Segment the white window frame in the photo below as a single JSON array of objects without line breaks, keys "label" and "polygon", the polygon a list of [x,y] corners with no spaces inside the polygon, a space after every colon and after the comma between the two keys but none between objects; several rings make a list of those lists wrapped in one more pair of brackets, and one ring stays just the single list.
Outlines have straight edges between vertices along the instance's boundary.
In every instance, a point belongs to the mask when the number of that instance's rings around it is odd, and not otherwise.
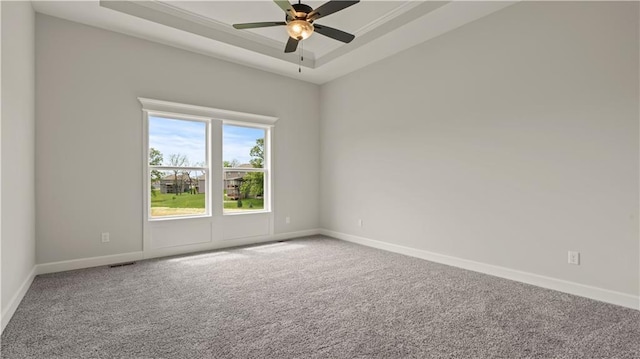
[{"label": "white window frame", "polygon": [[233,126],[260,129],[264,130],[264,150],[263,168],[222,167],[223,180],[226,172],[259,172],[264,174],[263,209],[234,211],[225,211],[223,203],[222,205],[223,215],[228,216],[241,215],[257,213],[271,213],[271,198],[272,194],[271,181],[271,132],[272,126],[268,126],[237,121],[223,121],[223,138],[224,136],[224,126],[229,125]]},{"label": "white window frame", "polygon": [[[271,152],[273,129],[278,118],[274,117],[226,110],[145,98],[137,98],[142,105],[143,116],[143,185],[145,189],[144,208],[144,216],[148,223],[169,220],[178,220],[217,216],[218,215],[249,215],[259,213],[271,213],[273,202],[273,191],[271,178],[272,174],[272,161]],[[206,214],[200,215],[167,216],[161,217],[151,217],[150,213],[151,197],[150,174],[152,169],[173,168],[165,166],[149,166],[149,159],[148,126],[149,122],[149,116],[154,116],[180,120],[202,121],[207,123],[206,181],[207,185],[206,194]],[[264,209],[253,211],[245,211],[234,213],[224,213],[223,202],[215,203],[211,199],[217,197],[212,194],[213,185],[223,187],[223,175],[211,166],[219,162],[213,159],[212,155],[220,156],[219,163],[222,164],[222,146],[218,147],[221,153],[217,154],[211,140],[218,140],[222,143],[222,132],[214,132],[211,125],[214,120],[225,124],[265,129],[265,156],[264,160],[265,180]],[[219,183],[211,175],[220,176]],[[212,138],[213,133],[219,134],[219,138]],[[191,167],[200,170],[202,167]],[[241,169],[245,171],[252,169]]]}]

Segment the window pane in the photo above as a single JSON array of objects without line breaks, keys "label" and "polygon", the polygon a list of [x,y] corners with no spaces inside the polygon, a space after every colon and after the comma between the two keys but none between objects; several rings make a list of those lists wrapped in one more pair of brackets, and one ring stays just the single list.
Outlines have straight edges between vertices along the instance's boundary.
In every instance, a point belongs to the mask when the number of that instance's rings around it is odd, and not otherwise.
[{"label": "window pane", "polygon": [[149,165],[160,165],[178,167],[190,166],[195,167],[204,167],[206,162],[206,123],[201,122],[171,119],[149,116]]},{"label": "window pane", "polygon": [[223,125],[223,159],[224,167],[237,167],[260,168],[264,168],[264,146],[265,130],[263,129],[228,125]]},{"label": "window pane", "polygon": [[206,214],[206,188],[207,190],[206,177],[204,171],[151,170],[151,217],[191,215]]},{"label": "window pane", "polygon": [[260,210],[264,209],[264,187],[265,185],[263,172],[249,172],[240,170],[234,171],[224,172],[224,187],[223,191],[224,203],[224,212],[237,211],[245,211]]}]

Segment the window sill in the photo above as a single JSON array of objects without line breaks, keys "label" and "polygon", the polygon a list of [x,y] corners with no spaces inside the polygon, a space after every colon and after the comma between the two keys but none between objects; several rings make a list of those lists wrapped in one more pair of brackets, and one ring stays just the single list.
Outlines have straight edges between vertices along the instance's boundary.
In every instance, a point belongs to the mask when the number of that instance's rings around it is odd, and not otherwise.
[{"label": "window sill", "polygon": [[260,210],[250,211],[246,210],[248,211],[241,211],[227,212],[223,212],[223,216],[237,216],[241,215],[260,214],[267,214],[272,212],[269,210]]},{"label": "window sill", "polygon": [[204,214],[202,215],[196,215],[174,216],[158,217],[154,218],[147,218],[148,222],[156,222],[173,221],[178,220],[197,219],[206,218],[210,218],[213,216],[210,214]]}]

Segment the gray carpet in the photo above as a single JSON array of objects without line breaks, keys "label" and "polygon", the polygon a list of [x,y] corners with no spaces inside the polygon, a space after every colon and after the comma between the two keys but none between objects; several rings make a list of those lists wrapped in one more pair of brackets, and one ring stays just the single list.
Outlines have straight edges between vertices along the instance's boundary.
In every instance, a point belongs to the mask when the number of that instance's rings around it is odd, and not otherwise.
[{"label": "gray carpet", "polygon": [[2,336],[1,353],[3,359],[18,358],[640,358],[640,312],[519,283],[322,237],[313,237],[268,245],[231,249],[190,256],[143,261],[131,266],[115,268],[103,267],[38,276]]}]

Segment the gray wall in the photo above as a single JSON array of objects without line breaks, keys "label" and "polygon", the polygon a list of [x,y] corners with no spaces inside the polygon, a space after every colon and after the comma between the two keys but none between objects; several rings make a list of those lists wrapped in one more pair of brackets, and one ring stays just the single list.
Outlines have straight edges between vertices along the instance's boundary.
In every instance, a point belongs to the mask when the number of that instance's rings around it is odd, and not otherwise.
[{"label": "gray wall", "polygon": [[35,206],[34,183],[34,125],[35,121],[34,108],[35,85],[34,76],[34,27],[35,15],[30,3],[8,2],[3,1],[0,5],[2,9],[2,36],[1,40],[2,52],[2,89],[1,172],[1,225],[1,284],[1,305],[3,314],[7,310],[11,300],[16,294],[35,266]]},{"label": "gray wall", "polygon": [[[638,203],[638,116],[638,3],[546,2],[523,2],[322,86],[321,93],[321,166],[322,227],[335,231],[637,295],[639,282]],[[581,251],[582,265],[567,265],[567,250]],[[358,227],[358,219],[363,219],[363,228]]]},{"label": "gray wall", "polygon": [[[42,263],[138,251],[142,250],[142,112],[137,97],[143,97],[279,117],[274,133],[273,149],[275,233],[290,232],[317,228],[319,223],[319,87],[314,85],[139,39],[39,14],[36,23],[36,87],[37,133],[36,137],[37,201],[37,262]],[[100,240],[100,232],[111,232],[111,242],[103,245]],[[286,215],[291,215],[291,224],[285,224]]]}]

